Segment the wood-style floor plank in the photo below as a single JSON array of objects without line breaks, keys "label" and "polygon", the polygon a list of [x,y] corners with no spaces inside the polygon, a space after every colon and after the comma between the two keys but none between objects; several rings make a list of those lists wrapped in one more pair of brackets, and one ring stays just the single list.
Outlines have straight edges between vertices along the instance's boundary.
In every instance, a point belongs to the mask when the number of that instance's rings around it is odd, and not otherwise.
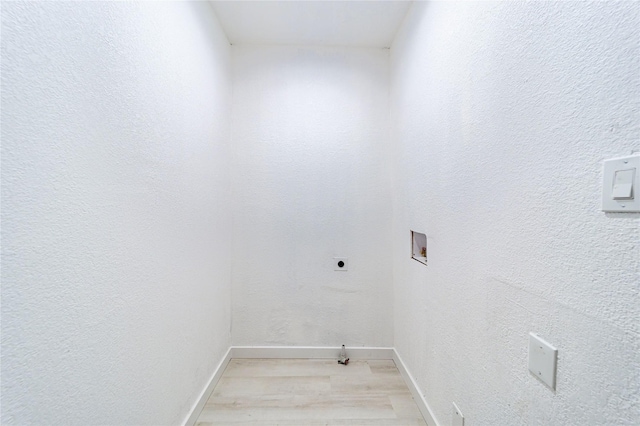
[{"label": "wood-style floor plank", "polygon": [[333,360],[285,359],[235,359],[230,362],[196,422],[199,426],[222,425],[307,426],[349,425],[372,426],[427,426],[399,372],[392,360],[351,361],[346,367]]}]

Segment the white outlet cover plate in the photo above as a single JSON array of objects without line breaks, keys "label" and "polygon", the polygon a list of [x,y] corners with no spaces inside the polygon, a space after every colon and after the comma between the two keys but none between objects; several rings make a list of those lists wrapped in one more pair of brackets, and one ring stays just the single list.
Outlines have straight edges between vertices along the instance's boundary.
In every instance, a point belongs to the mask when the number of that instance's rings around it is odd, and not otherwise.
[{"label": "white outlet cover plate", "polygon": [[[334,257],[333,259],[334,271],[347,271],[348,269],[348,258],[338,257]],[[338,265],[340,261],[344,262],[343,268]]]},{"label": "white outlet cover plate", "polygon": [[455,403],[453,403],[452,414],[452,420],[451,425],[454,426],[464,426],[464,416]]},{"label": "white outlet cover plate", "polygon": [[556,383],[557,349],[534,333],[529,333],[529,369],[531,373],[549,387],[550,389],[555,390]]},{"label": "white outlet cover plate", "polygon": [[[626,212],[631,213],[636,212],[640,212],[640,154],[634,154],[634,155],[606,160],[603,163],[603,182],[602,205],[602,210],[606,212]],[[613,199],[614,191],[616,171],[631,171],[633,178],[631,183],[633,199]]]}]

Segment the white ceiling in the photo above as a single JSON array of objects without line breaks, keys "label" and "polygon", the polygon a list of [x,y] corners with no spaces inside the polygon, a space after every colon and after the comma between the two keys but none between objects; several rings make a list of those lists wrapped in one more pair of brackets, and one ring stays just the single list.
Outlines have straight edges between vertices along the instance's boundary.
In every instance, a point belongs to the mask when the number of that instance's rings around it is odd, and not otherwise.
[{"label": "white ceiling", "polygon": [[410,6],[411,1],[229,1],[211,0],[212,5],[231,44],[282,44],[369,47],[389,47],[400,25]]}]

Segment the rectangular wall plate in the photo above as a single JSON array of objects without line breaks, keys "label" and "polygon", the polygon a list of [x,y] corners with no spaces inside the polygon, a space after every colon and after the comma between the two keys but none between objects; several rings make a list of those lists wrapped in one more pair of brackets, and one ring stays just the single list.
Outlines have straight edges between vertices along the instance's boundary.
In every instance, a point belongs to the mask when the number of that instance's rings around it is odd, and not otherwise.
[{"label": "rectangular wall plate", "polygon": [[452,413],[452,420],[451,425],[454,426],[464,426],[464,417],[462,413],[454,402],[453,404]]},{"label": "rectangular wall plate", "polygon": [[606,212],[640,212],[640,154],[634,154],[634,155],[606,160],[603,163],[602,210]]},{"label": "rectangular wall plate", "polygon": [[551,389],[555,390],[556,383],[557,349],[534,333],[529,333],[529,369],[532,374]]}]

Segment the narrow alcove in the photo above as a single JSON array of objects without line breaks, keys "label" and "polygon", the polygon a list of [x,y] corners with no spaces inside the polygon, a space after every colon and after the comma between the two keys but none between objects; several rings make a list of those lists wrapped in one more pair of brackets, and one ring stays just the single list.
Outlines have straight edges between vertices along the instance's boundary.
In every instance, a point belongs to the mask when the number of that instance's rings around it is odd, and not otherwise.
[{"label": "narrow alcove", "polygon": [[[630,375],[638,369],[636,323],[640,313],[636,271],[640,268],[637,216],[600,212],[601,160],[638,151],[640,2],[251,2],[52,2],[10,1],[2,2],[2,424],[179,424],[188,418],[229,354],[245,355],[256,347],[261,355],[285,346],[288,354],[331,356],[343,342],[354,357],[371,358],[372,348],[404,357],[410,384],[440,424],[450,424],[452,400],[475,425],[525,424],[535,418],[559,424],[640,424],[633,402],[639,392]],[[523,357],[530,331],[558,347],[557,393],[549,396],[530,375]],[[333,256],[349,258],[348,272],[334,272]],[[410,257],[407,231],[415,226]]]}]

